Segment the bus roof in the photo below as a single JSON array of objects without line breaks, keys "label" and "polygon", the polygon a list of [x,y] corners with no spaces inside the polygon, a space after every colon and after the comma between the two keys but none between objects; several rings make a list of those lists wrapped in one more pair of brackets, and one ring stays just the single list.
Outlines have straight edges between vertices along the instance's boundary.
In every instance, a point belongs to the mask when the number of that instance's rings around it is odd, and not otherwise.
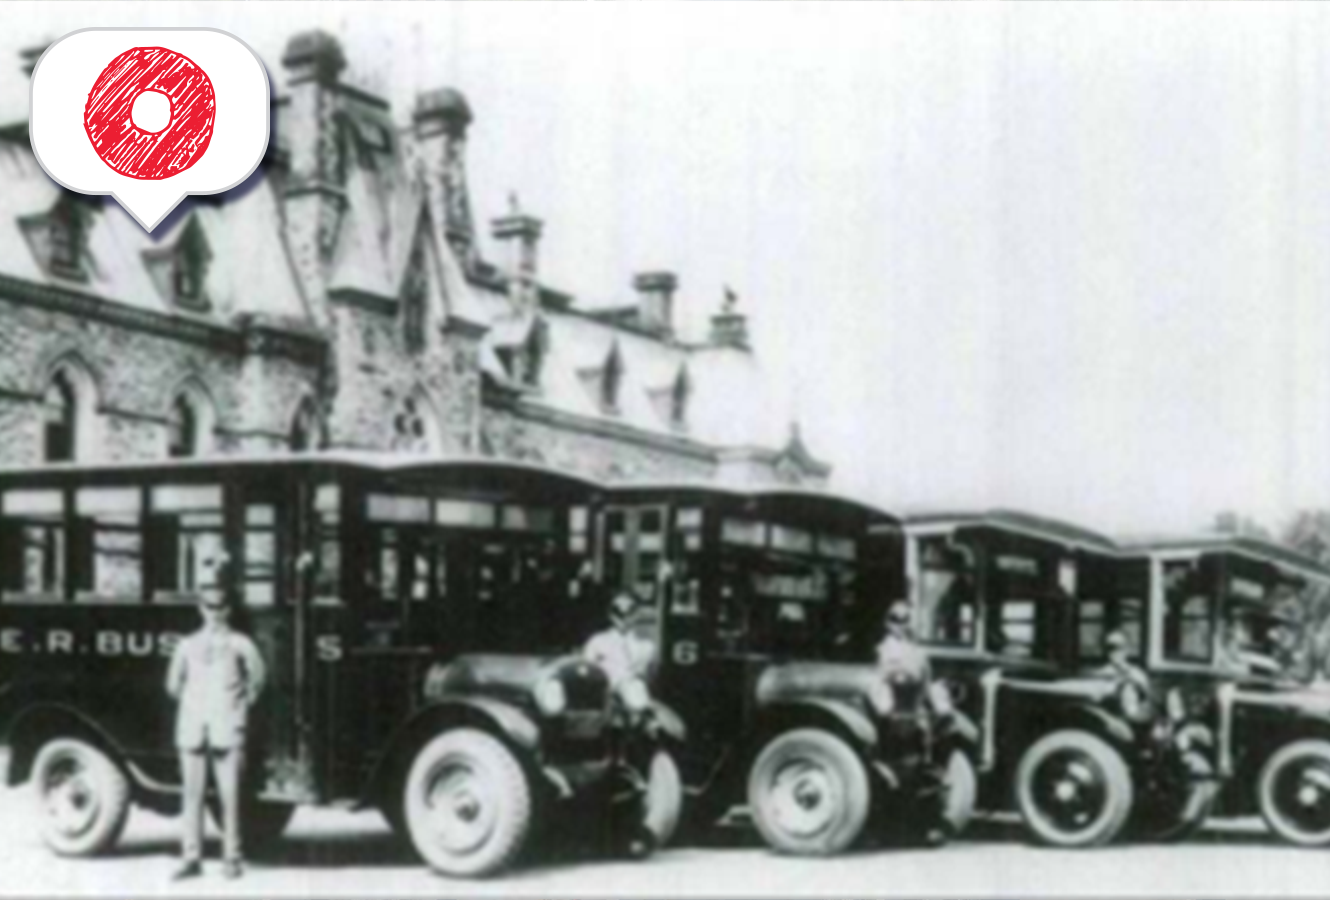
[{"label": "bus roof", "polygon": [[1122,555],[1146,555],[1171,552],[1218,553],[1232,553],[1297,571],[1300,574],[1330,581],[1330,568],[1313,557],[1280,543],[1261,538],[1214,533],[1202,533],[1189,535],[1135,538],[1120,541]]},{"label": "bus roof", "polygon": [[0,468],[0,481],[51,473],[88,474],[147,471],[159,472],[239,468],[254,466],[293,466],[328,465],[394,474],[424,474],[435,468],[461,473],[469,469],[501,473],[523,474],[579,486],[589,491],[603,489],[602,485],[571,473],[536,464],[470,455],[427,457],[413,454],[337,449],[312,451],[225,455],[93,463],[83,462],[48,463]]},{"label": "bus roof", "polygon": [[899,529],[901,521],[898,517],[868,502],[826,490],[782,485],[754,486],[741,486],[698,480],[679,479],[672,481],[635,481],[619,482],[607,487],[613,493],[669,494],[690,492],[703,493],[762,503],[807,503],[832,505],[854,510],[869,517],[871,525],[889,525]]},{"label": "bus roof", "polygon": [[1069,522],[1016,510],[998,508],[978,511],[925,511],[908,513],[904,518],[906,530],[928,527],[979,528],[985,527],[1023,535],[1054,543],[1070,545],[1105,553],[1114,553],[1118,546],[1108,536]]}]

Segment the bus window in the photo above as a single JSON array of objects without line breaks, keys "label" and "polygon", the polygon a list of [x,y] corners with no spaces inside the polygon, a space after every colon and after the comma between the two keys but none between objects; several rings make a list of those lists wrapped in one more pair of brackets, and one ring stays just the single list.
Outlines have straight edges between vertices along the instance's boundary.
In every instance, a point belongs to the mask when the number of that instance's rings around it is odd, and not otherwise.
[{"label": "bus window", "polygon": [[922,640],[931,644],[969,648],[973,646],[976,634],[977,608],[973,559],[965,547],[953,547],[947,537],[940,536],[919,539],[919,633]]},{"label": "bus window", "polygon": [[626,589],[632,591],[641,600],[654,603],[658,600],[658,587],[664,572],[663,567],[666,557],[666,511],[663,505],[627,508],[613,508],[605,511],[603,529],[604,534],[603,559],[605,584],[612,590]]},{"label": "bus window", "polygon": [[152,489],[148,522],[147,574],[151,600],[162,603],[195,603],[202,590],[216,588],[218,562],[225,557],[224,524],[221,487],[214,485],[164,485]]},{"label": "bus window", "polygon": [[64,496],[59,490],[14,490],[6,492],[0,505],[4,516],[3,531],[0,535],[0,566],[3,570],[3,598],[7,601],[32,602],[58,602],[64,599],[66,584],[65,560],[67,535],[64,518]]},{"label": "bus window", "polygon": [[991,554],[985,601],[984,644],[988,652],[1015,659],[1052,660],[1059,644],[1059,626],[1070,613],[1069,599],[1063,586],[1064,567],[1048,555],[1013,550]]},{"label": "bus window", "polygon": [[142,495],[138,488],[84,488],[75,494],[75,517],[72,532],[73,557],[72,562],[76,601],[81,602],[110,602],[133,603],[141,601],[143,588]]},{"label": "bus window", "polygon": [[277,523],[277,507],[267,503],[250,503],[245,505],[244,522],[244,565],[242,575],[242,597],[245,605],[251,607],[273,605],[276,601],[276,591],[278,544],[276,527]]},{"label": "bus window", "polygon": [[1163,623],[1164,655],[1166,659],[1185,662],[1209,663],[1213,655],[1215,598],[1212,591],[1207,590],[1198,565],[1190,561],[1165,562],[1163,570],[1165,610]]},{"label": "bus window", "polygon": [[701,573],[703,566],[701,553],[703,544],[703,511],[696,508],[685,508],[677,511],[675,516],[674,561],[669,588],[670,592],[668,608],[672,616],[697,617],[702,616],[701,597]]},{"label": "bus window", "polygon": [[338,485],[320,485],[315,494],[315,532],[316,548],[313,597],[315,603],[321,605],[338,605],[342,604],[341,581],[340,501],[341,497]]}]

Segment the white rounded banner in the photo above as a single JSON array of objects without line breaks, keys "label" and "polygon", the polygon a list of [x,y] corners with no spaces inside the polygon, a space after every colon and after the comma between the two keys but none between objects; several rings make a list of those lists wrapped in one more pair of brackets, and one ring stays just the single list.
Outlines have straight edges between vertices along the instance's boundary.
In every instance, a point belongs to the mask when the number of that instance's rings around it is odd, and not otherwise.
[{"label": "white rounded banner", "polygon": [[269,141],[270,99],[267,72],[251,48],[233,35],[214,29],[153,29],[94,28],[71,32],[48,47],[35,66],[31,82],[30,139],[38,162],[50,177],[69,190],[86,194],[111,194],[149,233],[186,195],[219,193],[242,183],[261,162]]}]

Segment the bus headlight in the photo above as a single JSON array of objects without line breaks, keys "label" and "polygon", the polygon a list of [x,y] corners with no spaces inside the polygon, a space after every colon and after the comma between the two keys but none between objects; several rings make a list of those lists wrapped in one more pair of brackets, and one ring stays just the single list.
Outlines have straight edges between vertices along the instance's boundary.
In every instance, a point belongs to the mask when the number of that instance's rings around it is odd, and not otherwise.
[{"label": "bus headlight", "polygon": [[1167,715],[1170,721],[1176,724],[1182,722],[1186,717],[1187,712],[1185,702],[1181,690],[1175,686],[1167,692],[1165,702]]},{"label": "bus headlight", "polygon": [[1147,721],[1150,717],[1150,708],[1149,699],[1146,694],[1138,685],[1129,682],[1124,684],[1119,688],[1118,695],[1119,706],[1123,714],[1128,720],[1139,723]]},{"label": "bus headlight", "polygon": [[619,695],[626,708],[633,713],[639,713],[644,711],[650,706],[651,700],[650,693],[644,681],[639,678],[631,678],[619,687]]},{"label": "bus headlight", "polygon": [[885,681],[879,681],[870,689],[868,697],[870,705],[878,715],[884,717],[890,714],[895,708],[895,698],[893,688]]},{"label": "bus headlight", "polygon": [[537,706],[542,713],[547,716],[554,716],[563,712],[567,705],[567,695],[563,684],[558,678],[548,677],[538,683],[534,691],[534,698]]}]

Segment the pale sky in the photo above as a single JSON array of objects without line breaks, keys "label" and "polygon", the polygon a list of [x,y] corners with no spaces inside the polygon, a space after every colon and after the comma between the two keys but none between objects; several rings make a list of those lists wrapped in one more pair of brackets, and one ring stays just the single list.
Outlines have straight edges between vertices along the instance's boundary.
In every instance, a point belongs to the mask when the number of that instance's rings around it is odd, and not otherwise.
[{"label": "pale sky", "polygon": [[473,201],[482,221],[502,213],[510,189],[546,223],[541,265],[548,281],[591,305],[628,300],[632,272],[666,267],[679,273],[685,310],[700,325],[730,283],[751,317],[757,351],[784,383],[812,450],[836,464],[835,487],[864,494],[890,507],[1005,505],[1071,518],[1105,530],[1152,531],[1202,527],[1221,509],[1239,509],[1275,525],[1295,508],[1330,505],[1330,7],[1320,5],[472,4],[187,5],[114,3],[5,6],[0,63],[0,121],[24,116],[27,84],[17,69],[18,48],[89,25],[206,25],[230,30],[256,48],[281,84],[280,49],[295,30],[322,26],[344,40],[350,80],[389,95],[404,120],[416,91],[449,84],[467,93],[476,115],[469,155]]}]

